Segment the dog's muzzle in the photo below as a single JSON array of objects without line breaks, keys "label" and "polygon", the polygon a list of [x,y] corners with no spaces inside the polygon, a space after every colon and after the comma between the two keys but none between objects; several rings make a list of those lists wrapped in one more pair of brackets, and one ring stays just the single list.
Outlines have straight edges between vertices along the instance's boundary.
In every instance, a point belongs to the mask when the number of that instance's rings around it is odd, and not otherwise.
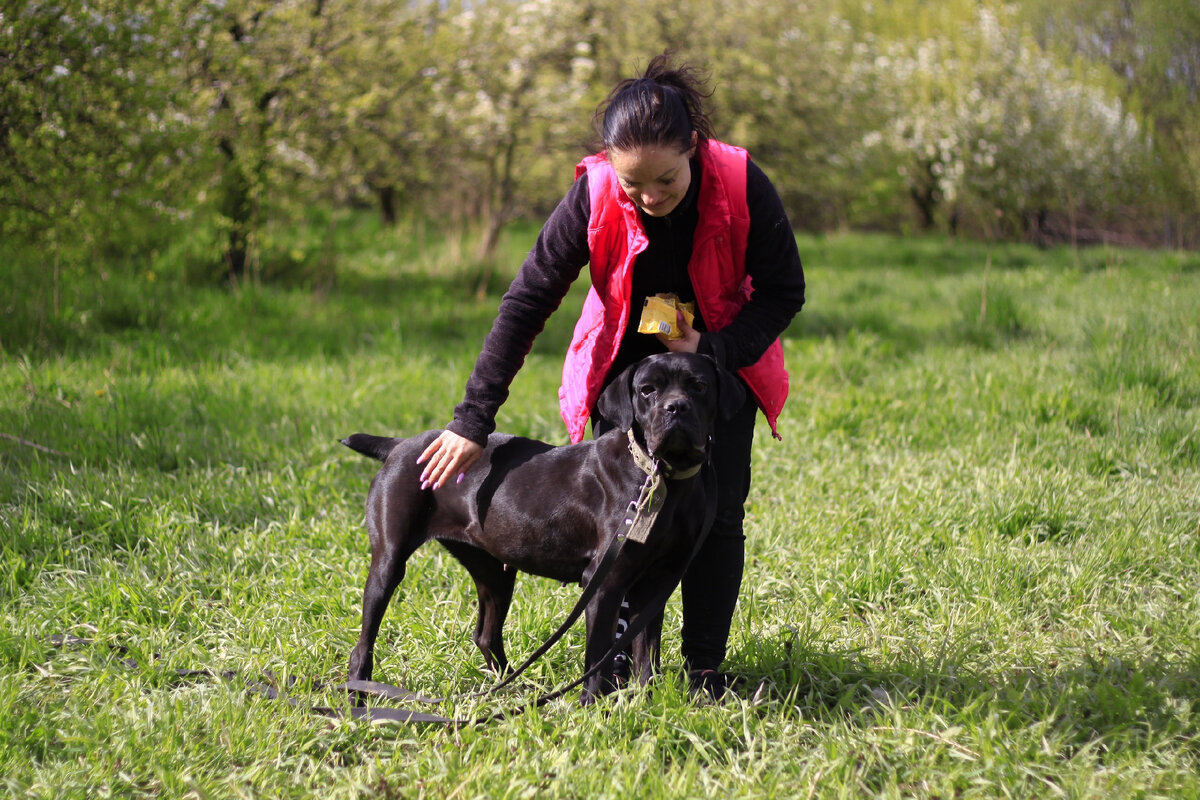
[{"label": "dog's muzzle", "polygon": [[689,470],[692,475],[708,458],[712,437],[700,433],[694,425],[680,420],[670,420],[662,427],[661,435],[653,437],[647,432],[646,437],[647,451],[663,465],[664,473],[673,478]]}]

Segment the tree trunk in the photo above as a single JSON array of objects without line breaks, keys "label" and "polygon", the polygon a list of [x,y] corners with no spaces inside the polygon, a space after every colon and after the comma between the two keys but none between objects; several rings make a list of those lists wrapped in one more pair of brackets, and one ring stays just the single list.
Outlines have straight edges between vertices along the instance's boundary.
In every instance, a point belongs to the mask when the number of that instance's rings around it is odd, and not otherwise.
[{"label": "tree trunk", "polygon": [[918,213],[918,220],[921,230],[927,232],[933,230],[935,223],[935,213],[938,203],[938,194],[937,181],[932,170],[932,164],[924,163],[920,165],[921,181],[910,183],[909,192]]},{"label": "tree trunk", "polygon": [[248,260],[249,238],[252,222],[252,201],[249,182],[243,166],[237,159],[231,142],[223,139],[219,146],[226,158],[225,171],[221,183],[221,196],[219,202],[219,210],[228,228],[226,249],[223,258],[226,279],[235,284],[244,277]]},{"label": "tree trunk", "polygon": [[485,296],[495,269],[495,254],[503,226],[510,218],[515,196],[515,182],[513,175],[515,162],[516,136],[511,134],[505,143],[497,170],[492,172],[490,183],[498,184],[496,192],[489,193],[489,212],[487,216],[487,224],[479,250],[479,259],[482,265],[481,278],[477,286],[476,296],[479,300]]},{"label": "tree trunk", "polygon": [[397,221],[396,190],[394,186],[389,184],[378,187],[376,190],[381,218],[384,224],[389,227],[395,226]]},{"label": "tree trunk", "polygon": [[505,221],[505,215],[500,211],[496,210],[490,214],[484,231],[479,250],[479,259],[481,267],[480,276],[476,288],[476,299],[481,300],[485,297],[495,271],[496,259],[495,254],[499,240]]}]

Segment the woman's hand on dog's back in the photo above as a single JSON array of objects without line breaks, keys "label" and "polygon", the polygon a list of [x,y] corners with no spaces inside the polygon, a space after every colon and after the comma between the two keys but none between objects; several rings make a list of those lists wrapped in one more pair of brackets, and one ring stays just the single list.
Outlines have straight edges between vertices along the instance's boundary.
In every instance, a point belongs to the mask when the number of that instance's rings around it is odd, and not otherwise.
[{"label": "woman's hand on dog's back", "polygon": [[477,461],[483,452],[483,447],[466,438],[447,430],[441,433],[422,453],[417,460],[417,465],[426,465],[420,476],[423,489],[441,489],[452,477],[461,482],[467,469]]}]

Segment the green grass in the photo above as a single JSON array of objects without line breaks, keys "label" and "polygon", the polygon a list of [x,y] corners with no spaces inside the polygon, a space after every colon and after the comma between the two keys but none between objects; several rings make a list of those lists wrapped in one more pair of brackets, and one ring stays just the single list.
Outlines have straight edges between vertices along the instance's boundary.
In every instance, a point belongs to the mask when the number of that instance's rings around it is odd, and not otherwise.
[{"label": "green grass", "polygon": [[[1195,255],[1114,250],[1050,250],[927,239],[851,236],[800,240],[810,286],[808,306],[785,336],[793,393],[776,442],[760,427],[747,520],[748,568],[727,663],[762,691],[719,705],[689,699],[678,677],[678,600],[668,607],[663,676],[652,692],[630,691],[597,708],[579,709],[573,697],[499,724],[464,730],[332,722],[225,682],[175,679],[175,667],[269,671],[322,682],[339,680],[355,637],[368,558],[361,508],[374,466],[335,443],[354,430],[406,434],[445,424],[460,393],[504,286],[477,300],[478,268],[459,268],[465,245],[428,242],[349,223],[332,246],[296,244],[299,281],[226,291],[185,286],[180,253],[48,279],[30,254],[19,254],[0,327],[0,434],[0,471],[0,792],[31,797],[1020,797],[1200,797],[1200,270]],[[448,555],[431,546],[417,554],[382,632],[376,676],[428,694],[458,698],[447,710],[468,715],[511,705],[579,674],[583,634],[574,630],[517,691],[483,701],[465,696],[491,682],[469,640],[475,605],[469,579]],[[583,280],[529,358],[498,421],[503,430],[565,442],[554,393]],[[569,610],[577,589],[531,578],[520,581],[507,636],[513,657],[529,652]],[[57,650],[45,643],[54,632],[91,637],[94,646]],[[524,228],[506,242],[508,275],[532,240]],[[295,692],[303,703],[339,703],[336,694]]]}]

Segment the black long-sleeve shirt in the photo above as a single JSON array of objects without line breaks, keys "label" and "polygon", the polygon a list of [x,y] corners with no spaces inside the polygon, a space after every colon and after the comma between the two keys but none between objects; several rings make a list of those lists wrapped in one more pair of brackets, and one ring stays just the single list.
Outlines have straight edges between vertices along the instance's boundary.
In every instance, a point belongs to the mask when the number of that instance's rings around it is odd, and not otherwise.
[{"label": "black long-sleeve shirt", "polygon": [[[495,414],[508,395],[510,385],[550,314],[556,310],[589,258],[587,231],[590,207],[586,173],[579,177],[548,219],[505,296],[468,381],[463,401],[456,408],[449,430],[483,445],[495,426]],[[750,220],[745,264],[753,286],[753,295],[735,318],[720,331],[708,331],[698,313],[693,326],[701,332],[700,351],[711,355],[730,371],[755,363],[789,324],[804,302],[805,281],[795,237],[776,190],[759,167],[747,159],[747,198]],[[671,291],[684,300],[695,300],[687,270],[699,215],[696,200],[702,178],[698,157],[691,159],[692,183],[680,206],[664,217],[652,217],[639,211],[649,241],[646,250],[639,254],[634,266],[630,323],[609,376],[615,376],[625,367],[650,354],[667,350],[655,336],[636,332],[643,297]]]}]

